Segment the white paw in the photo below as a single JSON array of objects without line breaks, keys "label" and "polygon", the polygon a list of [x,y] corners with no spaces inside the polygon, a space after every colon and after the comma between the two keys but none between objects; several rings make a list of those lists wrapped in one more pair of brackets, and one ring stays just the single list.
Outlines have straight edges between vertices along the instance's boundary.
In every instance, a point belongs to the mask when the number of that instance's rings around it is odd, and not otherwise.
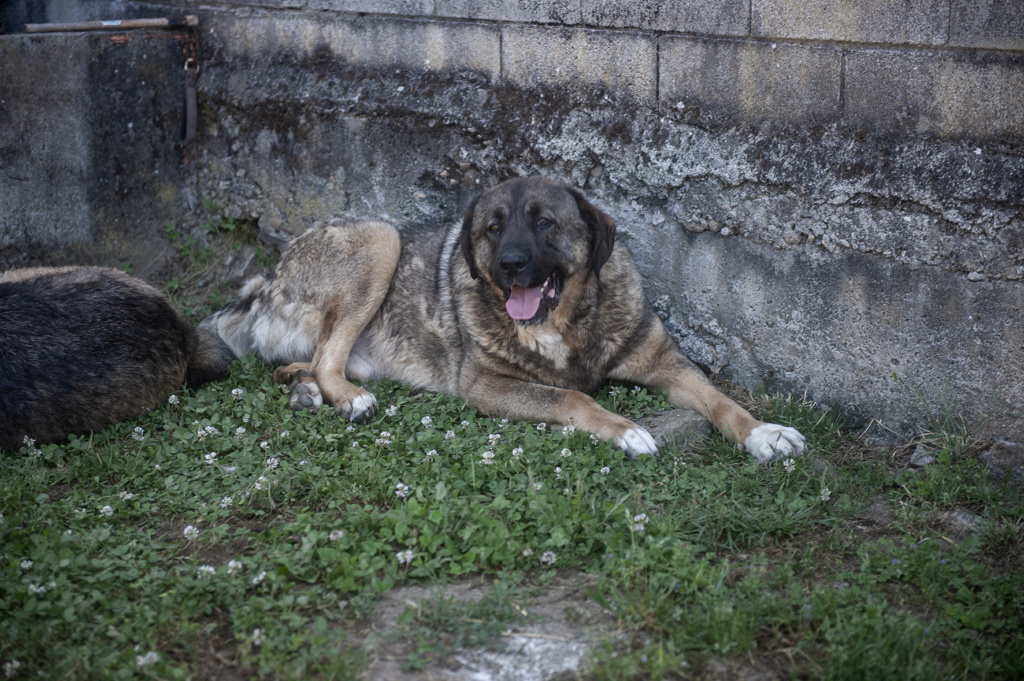
[{"label": "white paw", "polygon": [[375,396],[370,393],[364,393],[357,396],[352,402],[350,420],[361,423],[366,421],[378,412],[378,404]]},{"label": "white paw", "polygon": [[759,463],[765,463],[783,457],[802,454],[805,443],[805,437],[795,428],[767,423],[754,428],[743,444],[747,451],[756,458]]},{"label": "white paw", "polygon": [[657,454],[657,448],[655,440],[648,431],[638,426],[636,426],[626,431],[623,435],[614,438],[616,444],[626,452],[632,459],[636,459],[642,454],[653,456]]}]

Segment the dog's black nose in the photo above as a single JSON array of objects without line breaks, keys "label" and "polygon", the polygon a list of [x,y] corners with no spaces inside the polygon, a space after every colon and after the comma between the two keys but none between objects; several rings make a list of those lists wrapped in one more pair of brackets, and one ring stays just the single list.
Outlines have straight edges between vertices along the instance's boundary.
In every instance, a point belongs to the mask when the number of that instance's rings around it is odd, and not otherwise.
[{"label": "dog's black nose", "polygon": [[504,273],[508,275],[513,275],[521,273],[526,269],[530,262],[530,255],[526,250],[518,249],[509,249],[500,255],[498,261],[499,265]]}]

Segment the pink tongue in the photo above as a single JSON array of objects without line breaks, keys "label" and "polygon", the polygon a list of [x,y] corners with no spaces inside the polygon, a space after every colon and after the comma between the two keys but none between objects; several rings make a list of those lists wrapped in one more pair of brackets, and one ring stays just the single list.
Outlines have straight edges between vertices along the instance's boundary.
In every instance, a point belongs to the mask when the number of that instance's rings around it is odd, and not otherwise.
[{"label": "pink tongue", "polygon": [[511,294],[506,303],[506,308],[510,317],[517,320],[525,320],[532,319],[536,314],[541,301],[541,287],[528,288],[520,286],[513,286],[511,290]]}]

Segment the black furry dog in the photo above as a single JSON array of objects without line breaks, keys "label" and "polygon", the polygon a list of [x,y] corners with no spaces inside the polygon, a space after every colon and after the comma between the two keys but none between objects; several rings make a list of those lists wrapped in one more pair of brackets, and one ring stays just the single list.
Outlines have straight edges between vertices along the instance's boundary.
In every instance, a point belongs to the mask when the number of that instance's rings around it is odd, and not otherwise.
[{"label": "black furry dog", "polygon": [[61,442],[71,433],[87,433],[153,409],[187,379],[191,386],[218,378],[225,361],[206,361],[208,346],[182,315],[173,309],[163,294],[141,281],[119,271],[100,267],[62,267],[13,270],[0,274],[0,449],[18,450],[27,436],[40,443]]}]

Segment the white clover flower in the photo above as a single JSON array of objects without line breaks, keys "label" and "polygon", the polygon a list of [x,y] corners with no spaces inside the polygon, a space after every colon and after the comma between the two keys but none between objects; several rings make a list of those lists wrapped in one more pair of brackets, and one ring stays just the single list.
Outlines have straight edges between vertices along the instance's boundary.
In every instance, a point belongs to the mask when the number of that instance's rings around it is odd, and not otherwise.
[{"label": "white clover flower", "polygon": [[47,590],[45,586],[36,584],[29,584],[28,589],[29,593],[40,596],[45,594]]},{"label": "white clover flower", "polygon": [[642,391],[642,390],[641,386],[634,386],[631,391],[630,391],[632,395],[639,395]]},{"label": "white clover flower", "polygon": [[30,570],[34,564],[32,560],[27,559],[20,561],[20,568],[23,570]]},{"label": "white clover flower", "polygon": [[29,437],[26,434],[23,438],[23,443],[27,448],[32,449],[36,443],[35,439]]},{"label": "white clover flower", "polygon": [[592,432],[589,436],[590,441],[594,443],[599,443],[600,439],[598,435],[593,433]]},{"label": "white clover flower", "polygon": [[563,430],[563,434],[567,437],[573,435],[576,430],[575,426],[571,424],[564,426]]},{"label": "white clover flower", "polygon": [[262,441],[260,444],[260,448],[264,450],[265,450],[269,449],[270,445],[268,441]]},{"label": "white clover flower", "polygon": [[160,464],[155,464],[154,469],[158,471],[162,470],[162,468]]},{"label": "white clover flower", "polygon": [[134,427],[132,434],[132,438],[137,441],[143,441],[145,438],[145,430],[141,427]]},{"label": "white clover flower", "polygon": [[484,465],[490,465],[494,463],[493,458],[494,460],[495,455],[493,451],[486,451],[481,454],[482,459],[481,462]]},{"label": "white clover flower", "polygon": [[86,514],[87,512],[85,508],[75,508],[73,512],[77,515],[82,516]]},{"label": "white clover flower", "polygon": [[425,455],[428,460],[433,460],[437,455],[437,450],[435,449],[430,449]]},{"label": "white clover flower", "polygon": [[522,556],[527,557],[532,556],[533,552],[532,548],[526,547],[522,552]]},{"label": "white clover flower", "polygon": [[547,425],[545,422],[541,422],[536,425],[536,430],[541,431],[545,431],[547,427]]},{"label": "white clover flower", "polygon": [[183,535],[186,540],[192,541],[196,539],[199,535],[199,529],[192,525],[190,525],[184,528]]},{"label": "white clover flower", "polygon": [[168,398],[168,403],[173,406],[178,405],[180,401],[178,396],[175,394],[171,394]]},{"label": "white clover flower", "polygon": [[266,640],[266,636],[264,632],[259,628],[254,628],[252,636],[252,644],[258,647],[262,645]]},{"label": "white clover flower", "polygon": [[5,678],[13,678],[17,674],[17,670],[21,667],[21,662],[17,660],[11,660],[4,663],[3,667]]},{"label": "white clover flower", "polygon": [[340,529],[335,529],[330,532],[329,537],[330,541],[337,541],[341,539],[345,536],[345,532]]},{"label": "white clover flower", "polygon": [[242,438],[246,432],[246,429],[243,427],[238,427],[235,432],[237,438]]},{"label": "white clover flower", "polygon": [[308,464],[308,461],[306,460],[302,460],[298,463],[298,467],[302,468]]},{"label": "white clover flower", "polygon": [[137,669],[156,664],[159,660],[159,655],[154,651],[150,651],[142,655],[136,655],[135,658]]},{"label": "white clover flower", "polygon": [[230,496],[224,496],[218,505],[223,509],[227,509],[233,506],[233,498]]},{"label": "white clover flower", "polygon": [[542,564],[549,565],[553,565],[557,559],[557,555],[552,551],[547,551],[542,554],[540,561]]},{"label": "white clover flower", "polygon": [[395,493],[397,497],[403,498],[407,497],[409,493],[409,487],[404,484],[400,482],[397,483]]},{"label": "white clover flower", "polygon": [[522,448],[518,447],[513,449],[511,453],[514,458],[518,459],[524,454],[524,450]]},{"label": "white clover flower", "polygon": [[444,436],[444,439],[448,440],[453,439],[456,437],[456,433],[452,430],[447,430]]},{"label": "white clover flower", "polygon": [[600,469],[600,473],[604,475],[608,475],[610,472],[610,468],[607,466],[605,466]]},{"label": "white clover flower", "polygon": [[788,458],[783,461],[784,470],[788,473],[792,473],[795,469],[795,465],[796,466],[795,462],[792,458]]},{"label": "white clover flower", "polygon": [[471,425],[469,421],[467,420],[462,420],[461,422],[461,426],[465,428],[470,426]]},{"label": "white clover flower", "polygon": [[216,571],[214,567],[209,565],[200,565],[197,570],[197,578],[202,579],[214,575]]},{"label": "white clover flower", "polygon": [[100,515],[107,517],[111,517],[114,512],[112,506],[106,505],[99,510]]},{"label": "white clover flower", "polygon": [[241,400],[244,393],[244,390],[240,388],[236,388],[231,391],[231,394],[235,400]]},{"label": "white clover flower", "polygon": [[204,457],[205,461],[207,465],[211,465],[215,463],[218,455],[216,452],[208,452]]},{"label": "white clover flower", "polygon": [[268,484],[268,479],[262,475],[258,477],[257,482],[254,484],[254,488],[257,492],[263,490]]},{"label": "white clover flower", "polygon": [[556,467],[555,469],[556,479],[561,479],[562,477],[562,471],[561,467]]},{"label": "white clover flower", "polygon": [[233,559],[228,562],[227,567],[227,574],[232,576],[238,574],[243,568],[243,564],[237,560]]},{"label": "white clover flower", "polygon": [[831,494],[831,490],[827,487],[823,487],[821,491],[820,498],[822,502],[826,502],[830,500]]},{"label": "white clover flower", "polygon": [[247,413],[242,416],[243,423],[249,423],[251,419],[251,415]]},{"label": "white clover flower", "polygon": [[539,482],[535,482],[532,484],[532,488],[536,491],[538,491],[542,489],[543,485],[544,484]]},{"label": "white clover flower", "polygon": [[432,418],[428,415],[426,416],[425,416],[421,419],[421,423],[423,426],[428,428],[432,426],[433,424]]},{"label": "white clover flower", "polygon": [[69,536],[73,535],[73,531],[71,529],[67,529],[64,533],[65,535]]},{"label": "white clover flower", "polygon": [[119,494],[119,498],[123,501],[127,501],[134,498],[134,494],[130,492],[126,491],[121,491]]},{"label": "white clover flower", "polygon": [[266,465],[272,470],[277,468],[279,464],[279,460],[275,457],[271,457],[266,460]]},{"label": "white clover flower", "polygon": [[646,513],[641,513],[633,516],[633,530],[639,532],[644,531],[646,523],[648,519]]},{"label": "white clover flower", "polygon": [[504,429],[505,428],[506,428],[509,423],[509,419],[503,418],[500,422],[500,428]]},{"label": "white clover flower", "polygon": [[489,445],[493,447],[499,442],[501,438],[501,434],[489,434],[488,437]]},{"label": "white clover flower", "polygon": [[390,441],[391,434],[387,431],[382,431],[379,438],[377,439],[375,443],[380,446],[381,445],[385,446],[390,444],[391,440]]},{"label": "white clover flower", "polygon": [[404,550],[406,551],[401,551],[396,554],[396,557],[399,563],[399,564],[408,565],[413,561],[414,557],[414,552],[411,550]]},{"label": "white clover flower", "polygon": [[608,395],[615,396],[619,395],[621,391],[621,387],[617,386],[613,386],[610,390]]},{"label": "white clover flower", "polygon": [[561,457],[564,458],[570,457],[572,454],[571,450],[568,448],[563,448],[561,451]]},{"label": "white clover flower", "polygon": [[385,415],[389,417],[393,417],[398,414],[398,409],[397,405],[392,405],[385,411]]},{"label": "white clover flower", "polygon": [[209,425],[204,428],[204,432],[208,435],[218,435],[219,433],[218,429],[211,425]]},{"label": "white clover flower", "polygon": [[354,426],[350,425],[346,427],[346,432],[353,432],[357,429]]},{"label": "white clover flower", "polygon": [[251,581],[253,585],[259,585],[265,579],[267,574],[266,571],[262,571],[254,577],[253,577]]}]

